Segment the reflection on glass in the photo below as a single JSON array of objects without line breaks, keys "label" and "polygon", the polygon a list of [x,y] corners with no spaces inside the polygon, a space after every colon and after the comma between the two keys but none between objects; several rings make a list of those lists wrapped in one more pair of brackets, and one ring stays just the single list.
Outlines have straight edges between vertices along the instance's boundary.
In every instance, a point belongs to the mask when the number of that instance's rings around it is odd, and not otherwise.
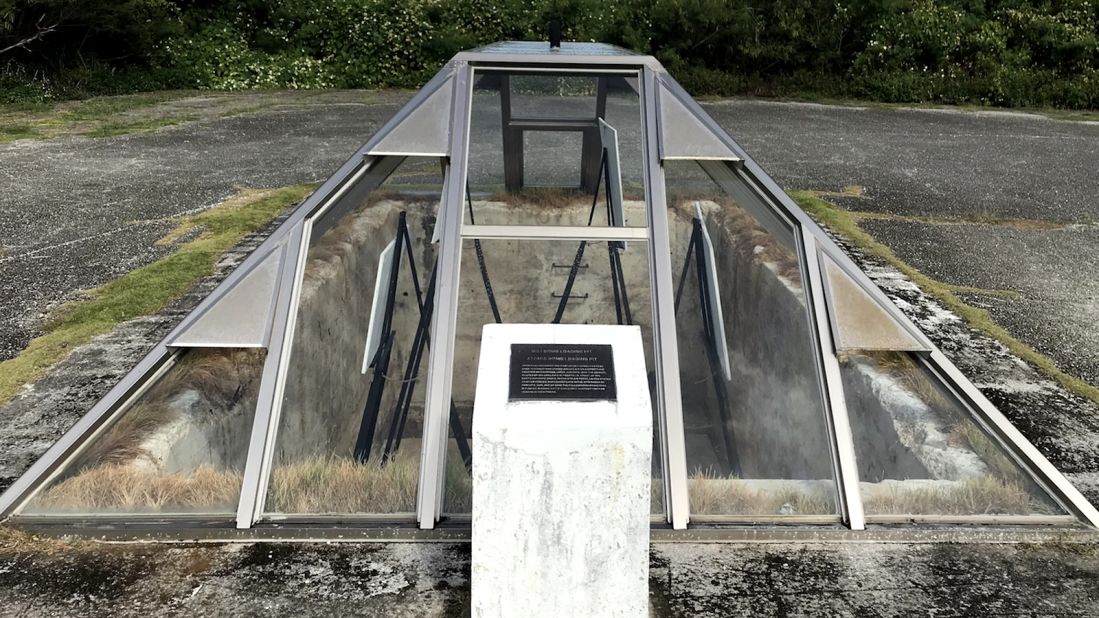
[{"label": "reflection on glass", "polygon": [[869,515],[1003,515],[1062,514],[1053,501],[1037,487],[999,445],[973,421],[967,409],[925,369],[918,366],[907,353],[869,352],[847,355],[841,364],[847,403],[855,445],[865,512]]},{"label": "reflection on glass", "polygon": [[[605,188],[606,169],[621,175],[625,226],[646,226],[642,186],[642,147],[640,102],[636,90],[636,78],[614,75],[518,74],[483,72],[476,74],[472,98],[468,170],[469,186],[477,216],[465,211],[465,223],[500,225],[588,225],[592,193],[601,181]],[[592,223],[600,227],[609,223],[600,213]],[[600,119],[612,130],[600,131]],[[607,149],[607,169],[601,164]]]},{"label": "reflection on glass", "polygon": [[236,512],[265,352],[248,349],[194,349],[187,352],[139,398],[120,412],[107,428],[90,442],[25,508],[24,513],[70,514],[83,513],[185,514],[190,513],[232,514]]},{"label": "reflection on glass", "polygon": [[[637,325],[641,329],[651,390],[653,384],[652,329],[647,248],[643,242],[631,242],[625,251],[620,251],[612,277],[612,258],[607,242],[586,242],[580,261],[576,262],[580,241],[483,240],[479,243],[493,298],[503,323],[548,324],[560,313],[559,324],[613,324],[626,323]],[[496,322],[473,240],[466,240],[463,245],[455,343],[452,394],[460,425],[466,436],[470,437],[482,326]],[[452,435],[449,445],[447,484],[444,513],[468,513],[470,506],[468,491],[468,477],[457,454],[457,445]],[[663,512],[658,451],[653,451],[653,512]],[[561,303],[571,275],[575,272],[566,303]]]},{"label": "reflection on glass", "polygon": [[720,178],[720,186],[694,162],[665,162],[674,284],[678,292],[676,317],[692,516],[721,515],[824,515],[837,513],[831,452],[799,262],[789,227],[777,218],[766,218],[764,204],[737,202],[729,194],[746,195],[746,188],[730,175]]},{"label": "reflection on glass", "polygon": [[[426,332],[417,337],[430,291],[435,255],[431,242],[441,190],[442,172],[438,159],[408,159],[377,188],[378,176],[366,176],[313,224],[300,292],[266,505],[267,511],[283,513],[403,513],[413,511],[418,480],[427,362]],[[372,322],[375,338],[366,370],[362,371]],[[379,282],[379,268],[389,263],[395,268],[384,272]],[[387,304],[392,309],[386,325]]]}]

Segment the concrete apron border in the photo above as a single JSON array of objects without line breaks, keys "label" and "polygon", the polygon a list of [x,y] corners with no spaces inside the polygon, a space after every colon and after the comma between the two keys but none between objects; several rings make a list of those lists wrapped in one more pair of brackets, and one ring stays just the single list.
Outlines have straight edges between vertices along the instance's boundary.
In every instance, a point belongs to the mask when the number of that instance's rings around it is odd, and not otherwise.
[{"label": "concrete apron border", "polygon": [[[870,543],[924,544],[939,543],[1014,544],[1054,543],[1061,544],[1099,544],[1099,532],[1082,526],[990,526],[986,524],[926,526],[917,529],[907,526],[869,524],[865,530],[855,531],[839,527],[726,526],[677,530],[663,527],[651,529],[650,541],[654,545],[684,543],[817,543],[831,544]],[[16,528],[35,535],[81,539],[110,543],[208,544],[274,542],[457,543],[470,543],[469,525],[441,526],[431,530],[422,530],[411,524],[398,526],[361,523],[338,529],[307,524],[262,524],[250,529],[216,528],[194,523],[169,528],[149,522],[120,525],[70,524],[21,522]]]}]

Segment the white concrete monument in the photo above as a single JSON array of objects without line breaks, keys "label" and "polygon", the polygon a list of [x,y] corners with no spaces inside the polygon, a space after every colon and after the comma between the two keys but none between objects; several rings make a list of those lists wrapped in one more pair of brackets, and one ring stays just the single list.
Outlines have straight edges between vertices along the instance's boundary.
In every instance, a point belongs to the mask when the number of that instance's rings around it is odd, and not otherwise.
[{"label": "white concrete monument", "polygon": [[646,616],[648,611],[649,518],[651,487],[652,414],[641,334],[638,326],[554,325],[491,325],[483,328],[473,424],[472,607],[473,616]]}]

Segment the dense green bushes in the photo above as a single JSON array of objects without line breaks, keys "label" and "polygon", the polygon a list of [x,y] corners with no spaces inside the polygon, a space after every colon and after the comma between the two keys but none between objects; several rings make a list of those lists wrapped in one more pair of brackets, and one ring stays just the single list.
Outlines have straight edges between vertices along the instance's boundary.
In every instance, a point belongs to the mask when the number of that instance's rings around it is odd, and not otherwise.
[{"label": "dense green bushes", "polygon": [[[551,15],[562,18],[567,38],[611,42],[655,55],[694,93],[856,97],[899,102],[930,101],[1017,106],[1099,107],[1099,0],[664,0],[605,2],[585,0],[0,0],[0,50],[39,32],[44,24],[62,24],[39,38],[0,55],[0,100],[105,93],[157,87],[190,87],[214,89],[417,86],[456,51],[497,40],[541,38]],[[75,7],[83,7],[82,22],[67,22]],[[89,18],[86,14],[99,4],[115,7]]]}]

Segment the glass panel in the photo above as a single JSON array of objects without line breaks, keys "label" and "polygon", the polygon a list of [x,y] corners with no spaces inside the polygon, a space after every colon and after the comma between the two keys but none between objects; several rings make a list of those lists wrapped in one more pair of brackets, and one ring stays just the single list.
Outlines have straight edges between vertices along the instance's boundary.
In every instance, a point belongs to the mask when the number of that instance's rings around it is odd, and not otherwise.
[{"label": "glass panel", "polygon": [[91,514],[114,513],[141,514],[236,514],[259,386],[266,352],[258,349],[194,349],[186,352],[143,394],[115,417],[56,477],[29,502],[23,512],[37,514]]},{"label": "glass panel", "polygon": [[1064,514],[1054,503],[971,417],[968,409],[927,370],[917,365],[908,354],[897,352],[869,352],[842,357],[841,368],[858,464],[865,512],[869,515],[993,515]]},{"label": "glass panel", "polygon": [[[552,324],[579,248],[579,241],[484,240],[479,242],[484,264],[498,311],[503,323]],[[608,242],[588,242],[585,246],[560,324],[619,324],[618,313],[622,313],[622,323],[633,323],[641,328],[651,391],[655,382],[652,353],[651,308],[647,248],[643,242],[632,242],[620,255],[624,294],[616,305]],[[466,439],[470,436],[482,326],[496,322],[479,264],[477,242],[465,239],[463,246],[455,344],[452,395]],[[448,471],[443,511],[451,514],[468,513],[470,508],[468,476],[462,466],[453,432],[448,447]],[[663,513],[659,452],[653,447],[653,513]]]},{"label": "glass panel", "polygon": [[716,182],[694,161],[667,161],[666,166],[673,276],[678,293],[676,316],[692,517],[711,515],[817,515],[838,513],[832,459],[800,264],[790,228],[737,179],[729,175]]},{"label": "glass panel", "polygon": [[[421,320],[420,299],[426,301],[435,255],[431,241],[443,181],[438,159],[406,159],[376,191],[378,180],[394,166],[389,158],[317,219],[312,228],[299,299],[266,506],[269,511],[285,513],[408,513],[414,510],[420,456],[427,350],[415,340]],[[419,358],[415,381],[407,369]],[[363,369],[370,334],[369,368]],[[384,265],[394,265],[395,285]],[[386,322],[387,299],[391,300],[392,314]],[[408,236],[399,235],[403,215]]]},{"label": "glass panel", "polygon": [[[647,224],[643,204],[641,113],[635,78],[611,75],[512,74],[482,71],[475,78],[472,101],[468,169],[468,179],[474,211],[465,210],[465,223],[500,225],[588,225],[609,226],[605,200],[609,177],[600,165],[605,148],[616,209],[621,201],[622,221],[627,226],[643,227]],[[598,207],[593,214],[592,196],[599,185]]]},{"label": "glass panel", "polygon": [[597,109],[597,77],[590,74],[568,75],[538,73],[540,74],[510,74],[512,116],[518,118],[578,118],[595,116]]},{"label": "glass panel", "polygon": [[825,282],[828,288],[833,320],[833,330],[836,350],[921,350],[926,349],[897,321],[827,255],[821,254]]},{"label": "glass panel", "polygon": [[[578,132],[529,131],[524,134],[524,157],[525,167],[524,186],[527,191],[535,191],[544,196],[552,194],[555,187],[578,186],[581,180],[582,172],[579,153],[583,150],[583,135]],[[573,201],[580,206],[590,204],[591,199],[576,195]],[[493,211],[487,211],[486,218]],[[520,217],[527,213],[519,213]],[[484,224],[489,221],[479,221]]]}]

